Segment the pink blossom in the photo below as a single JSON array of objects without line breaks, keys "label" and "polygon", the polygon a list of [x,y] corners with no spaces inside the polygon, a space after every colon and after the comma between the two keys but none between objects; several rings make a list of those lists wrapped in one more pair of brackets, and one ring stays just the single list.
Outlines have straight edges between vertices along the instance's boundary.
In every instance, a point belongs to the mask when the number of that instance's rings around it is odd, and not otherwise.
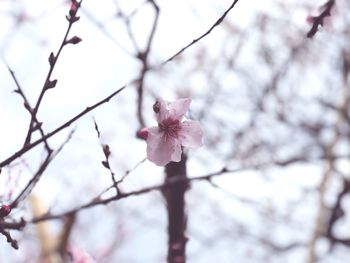
[{"label": "pink blossom", "polygon": [[172,161],[178,163],[181,159],[182,150],[181,146],[196,148],[202,146],[202,141],[203,133],[198,121],[183,120],[185,113],[188,111],[191,101],[188,97],[183,99],[180,99],[174,102],[168,102],[162,99],[158,99],[152,108],[156,114],[156,118],[159,126],[156,126],[142,129],[140,133],[142,138],[146,139],[147,145],[147,158],[159,166],[163,166]]},{"label": "pink blossom", "polygon": [[72,263],[96,263],[96,261],[85,251],[78,247],[75,246],[71,248],[69,252],[72,259]]}]

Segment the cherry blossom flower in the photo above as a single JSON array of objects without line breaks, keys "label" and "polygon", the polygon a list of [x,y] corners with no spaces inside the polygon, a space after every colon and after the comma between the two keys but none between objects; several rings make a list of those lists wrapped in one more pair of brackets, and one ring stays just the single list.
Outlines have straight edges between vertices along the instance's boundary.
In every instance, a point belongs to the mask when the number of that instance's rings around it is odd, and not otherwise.
[{"label": "cherry blossom flower", "polygon": [[199,121],[187,120],[183,121],[184,115],[188,111],[191,101],[192,100],[188,98],[176,100],[175,102],[168,102],[162,99],[158,99],[152,108],[156,114],[156,119],[158,123],[158,126],[151,127],[142,129],[138,132],[138,136],[146,140],[147,144],[147,158],[158,166],[163,166],[172,161],[178,163],[181,159],[182,150],[181,146],[196,148],[202,146],[202,140],[203,134]]}]

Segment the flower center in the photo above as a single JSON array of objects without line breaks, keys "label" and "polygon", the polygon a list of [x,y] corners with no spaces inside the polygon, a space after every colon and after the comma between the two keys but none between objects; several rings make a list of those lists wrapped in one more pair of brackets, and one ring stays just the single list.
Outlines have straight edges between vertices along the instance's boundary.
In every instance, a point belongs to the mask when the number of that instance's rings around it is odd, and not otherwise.
[{"label": "flower center", "polygon": [[164,132],[165,136],[168,137],[172,137],[177,138],[178,136],[178,132],[181,128],[180,123],[180,121],[175,119],[168,118],[159,123],[158,125],[161,131]]}]

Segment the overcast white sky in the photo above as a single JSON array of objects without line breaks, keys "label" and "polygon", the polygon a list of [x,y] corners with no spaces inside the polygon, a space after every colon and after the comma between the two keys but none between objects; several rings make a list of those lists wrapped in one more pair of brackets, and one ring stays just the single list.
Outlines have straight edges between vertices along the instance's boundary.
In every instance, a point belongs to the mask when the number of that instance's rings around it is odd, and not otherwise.
[{"label": "overcast white sky", "polygon": [[[103,154],[93,127],[92,117],[96,118],[102,133],[102,142],[110,144],[112,151],[112,163],[117,174],[123,174],[146,156],[145,143],[134,138],[138,125],[135,115],[135,99],[134,88],[130,86],[109,103],[104,105],[50,141],[54,145],[60,145],[72,128],[77,128],[72,140],[52,164],[44,178],[37,186],[36,193],[48,207],[53,207],[55,211],[63,211],[78,204],[71,201],[83,202],[88,200],[110,184],[110,176],[100,164]],[[85,0],[82,5],[85,12],[93,14],[97,20],[105,24],[114,41],[109,38],[81,12],[81,20],[73,26],[71,35],[77,35],[84,40],[77,45],[65,47],[53,75],[58,80],[57,87],[47,93],[38,116],[44,123],[44,129],[49,132],[85,108],[137,77],[140,66],[136,60],[124,52],[118,45],[132,52],[131,44],[122,25],[115,17],[114,1],[91,1]],[[40,91],[49,67],[47,59],[51,51],[55,52],[59,46],[67,26],[65,16],[69,7],[60,0],[42,1],[0,1],[0,54],[12,68],[32,104]],[[151,194],[148,198],[137,197],[122,203],[109,206],[110,210],[120,212],[117,216],[111,212],[111,217],[105,220],[112,225],[114,220],[123,225],[126,237],[125,242],[117,252],[120,262],[152,262],[165,256],[166,235],[160,228],[166,225],[165,216],[159,194]],[[227,0],[212,1],[171,1],[157,1],[161,10],[160,20],[152,49],[151,62],[157,64],[165,60],[208,29],[232,2]],[[268,171],[275,184],[271,184],[253,172],[238,173],[233,177],[225,176],[216,180],[229,193],[244,198],[269,201],[287,214],[286,201],[300,198],[302,189],[315,186],[321,167],[311,166],[295,166],[284,172],[285,177],[279,178],[280,170]],[[20,148],[23,142],[30,115],[22,107],[23,100],[13,92],[15,85],[4,63],[0,60],[0,147],[0,161]],[[252,211],[200,182],[202,193],[194,191],[194,195],[189,201],[192,207],[198,206],[198,212],[207,213],[211,207],[201,203],[203,193],[207,193],[226,214],[235,211],[237,221],[248,222],[260,233],[266,231]],[[278,7],[270,1],[255,1],[241,0],[227,18],[238,29],[249,30],[252,17],[262,10],[276,17],[280,16]],[[97,229],[105,234],[99,236],[87,231],[85,240],[78,239],[85,232],[84,225],[93,220],[101,220],[90,210],[80,220],[81,225],[73,237],[76,243],[94,252],[95,241],[107,246],[113,235],[100,224]],[[162,169],[147,161],[138,168],[125,183],[125,190],[136,189],[162,181]],[[24,156],[29,168],[4,170],[0,180],[0,194],[8,196],[7,175],[19,179],[18,184],[23,185],[37,166],[41,156],[40,150]],[[204,166],[200,161],[208,150],[205,146],[190,155],[189,168],[190,176],[202,175],[220,168],[223,163],[214,161]],[[229,248],[222,246],[216,255],[203,251],[202,257],[197,253],[203,245],[189,242],[189,256],[193,255],[193,262],[210,262],[221,253],[221,262],[232,262]],[[154,10],[143,7],[132,25],[139,43],[143,42],[148,33]],[[219,27],[198,46],[215,57],[225,38]],[[290,20],[297,25],[305,24],[307,10],[300,8],[288,14]],[[259,256],[259,250],[250,258],[246,256],[246,247],[242,245],[242,251],[236,251],[240,262],[254,262],[254,256]],[[158,89],[159,95],[171,100],[175,98],[176,92],[166,88],[172,85],[164,82],[164,90]],[[276,236],[282,243],[291,237],[290,229],[276,229]],[[285,262],[299,262],[304,256],[303,252],[297,251],[288,256]],[[123,10],[128,14],[139,0],[122,2]],[[154,125],[152,109],[148,107],[144,112],[148,124]],[[26,21],[20,24],[13,19],[16,14],[24,15]],[[0,248],[16,257],[5,242],[1,242]],[[302,215],[296,214],[293,218],[300,216],[311,218],[315,211],[311,209]],[[153,246],[163,247],[163,253],[159,249],[152,252]],[[246,61],[255,60],[249,54]],[[152,105],[151,97],[145,105]],[[151,236],[155,244],[148,244]],[[316,7],[320,1],[311,1]],[[193,87],[194,95],[199,87]],[[200,105],[194,100],[194,107]],[[304,227],[310,226],[311,220]],[[170,63],[167,67],[175,66]]]}]

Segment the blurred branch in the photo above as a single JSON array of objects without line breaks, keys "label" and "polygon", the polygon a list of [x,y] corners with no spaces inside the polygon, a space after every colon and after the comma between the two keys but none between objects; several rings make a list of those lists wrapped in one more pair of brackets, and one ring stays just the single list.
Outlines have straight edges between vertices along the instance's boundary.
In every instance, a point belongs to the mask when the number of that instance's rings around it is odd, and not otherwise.
[{"label": "blurred branch", "polygon": [[120,193],[117,195],[105,199],[101,199],[100,195],[96,198],[89,202],[81,206],[60,214],[55,215],[47,214],[40,217],[34,218],[30,223],[36,223],[47,220],[58,219],[80,211],[89,208],[100,205],[105,205],[111,202],[118,200],[124,199],[131,196],[135,196],[145,194],[154,191],[159,190],[163,190],[176,184],[193,181],[202,180],[207,180],[212,177],[227,173],[233,173],[238,172],[243,170],[241,169],[230,170],[228,169],[224,168],[216,172],[202,176],[191,178],[176,177],[170,178],[164,183],[156,185],[151,187],[147,187],[142,189],[133,191],[126,193]]},{"label": "blurred branch", "polygon": [[[94,198],[89,202],[76,208],[75,208],[63,213],[55,215],[50,214],[46,214],[40,217],[34,219],[29,222],[36,223],[42,221],[56,219],[70,215],[70,214],[79,212],[85,209],[100,205],[105,205],[111,202],[127,198],[133,196],[142,195],[154,191],[167,189],[167,188],[180,183],[190,183],[190,182],[207,180],[209,183],[212,178],[226,174],[236,173],[251,170],[257,169],[261,169],[265,167],[271,165],[275,164],[267,163],[253,166],[245,167],[234,169],[230,169],[225,167],[215,172],[210,173],[205,175],[188,178],[180,177],[176,176],[168,179],[164,183],[149,187],[125,193],[121,192],[117,195],[108,198],[102,199],[101,194]],[[295,158],[295,163],[299,163],[299,160]],[[336,160],[336,156],[331,159]],[[107,189],[108,190],[114,187],[112,186]],[[285,162],[291,164],[294,162]],[[101,192],[105,193],[106,191]]]},{"label": "blurred branch", "polygon": [[11,204],[11,208],[13,208],[17,207],[20,201],[25,199],[30,193],[38,182],[45,171],[54,158],[60,153],[64,146],[68,143],[72,136],[74,132],[75,131],[72,131],[58,149],[53,152],[49,152],[45,158],[45,159],[39,167],[37,171],[31,179],[17,197]]},{"label": "blurred branch", "polygon": [[[41,251],[40,255],[44,261],[49,263],[60,262],[59,255],[56,250],[58,241],[57,237],[50,233],[49,222],[43,222],[36,225],[35,230],[36,228],[36,234],[41,246]],[[46,209],[45,204],[39,196],[33,195],[30,198],[30,203],[33,216],[41,215]]]},{"label": "blurred branch", "polygon": [[[310,241],[308,245],[308,252],[307,263],[315,263],[317,260],[316,248],[316,244],[319,238],[324,235],[325,231],[326,231],[326,227],[327,207],[325,203],[325,196],[327,191],[327,187],[330,180],[333,174],[334,163],[333,160],[327,160],[325,166],[325,170],[320,183],[318,187],[318,209],[313,233]],[[334,147],[336,140],[329,146],[328,150],[331,151]]]},{"label": "blurred branch", "polygon": [[145,48],[142,50],[139,46],[137,42],[134,34],[131,27],[131,19],[136,13],[140,7],[135,10],[128,16],[123,13],[117,1],[116,4],[119,10],[118,15],[123,19],[126,29],[128,35],[136,52],[134,56],[141,63],[140,76],[136,85],[137,95],[137,118],[139,122],[140,128],[146,127],[144,121],[142,108],[143,104],[144,90],[144,83],[147,71],[149,70],[148,58],[149,58],[151,47],[156,29],[157,28],[160,9],[154,0],[147,0],[141,4],[150,3],[155,12],[155,14],[152,25],[151,30],[149,33]]},{"label": "blurred branch", "polygon": [[335,172],[335,162],[334,158],[329,158],[332,156],[339,141],[341,141],[341,135],[339,131],[340,126],[345,123],[348,125],[348,123],[343,113],[343,109],[347,109],[350,97],[349,88],[347,84],[347,73],[342,72],[343,74],[342,101],[337,112],[337,120],[334,126],[334,137],[329,144],[324,147],[325,163],[325,170],[323,175],[318,189],[319,193],[318,202],[318,213],[316,218],[315,227],[313,234],[309,243],[307,263],[313,263],[317,261],[316,244],[320,237],[329,234],[329,227],[327,225],[330,221],[327,206],[325,202],[325,198],[327,191],[328,184],[332,176]]},{"label": "blurred branch", "polygon": [[334,236],[333,229],[338,220],[344,217],[345,216],[345,212],[343,208],[342,207],[342,201],[345,196],[350,192],[350,182],[347,178],[343,178],[343,188],[339,193],[338,195],[335,203],[331,210],[329,221],[327,224],[327,230],[325,235],[330,241],[332,245],[332,246],[340,241],[339,240],[339,239]]},{"label": "blurred branch", "polygon": [[144,82],[146,74],[149,69],[148,60],[150,53],[151,47],[156,29],[158,24],[159,14],[160,10],[158,6],[155,2],[154,0],[148,0],[148,1],[152,6],[155,12],[155,15],[150,33],[149,34],[145,50],[141,51],[138,52],[137,57],[141,63],[142,65],[139,81],[137,85],[137,116],[139,121],[140,127],[141,128],[145,127],[145,123],[144,121],[142,108],[143,104],[144,88]]},{"label": "blurred branch", "polygon": [[[331,250],[334,245],[338,243],[342,244],[346,246],[350,246],[350,239],[345,239],[337,238],[333,232],[334,227],[338,220],[344,217],[346,210],[342,207],[342,203],[343,199],[350,191],[350,182],[346,175],[337,170],[341,177],[343,186],[341,191],[337,195],[335,204],[330,209],[330,214],[329,219],[327,223],[327,229],[325,235],[331,242]],[[342,121],[347,125],[349,132],[350,130],[350,91],[348,86],[349,68],[349,57],[347,52],[342,53],[343,63],[343,69],[342,73],[343,81],[343,103],[338,107],[332,104],[323,101],[323,105],[330,108],[338,113],[340,120],[344,120]],[[341,135],[341,129],[337,129],[339,136]],[[345,135],[345,138],[349,139],[349,136]],[[350,160],[350,157],[347,159]]]},{"label": "blurred branch", "polygon": [[75,214],[71,214],[71,215],[67,217],[65,222],[64,223],[64,227],[57,246],[57,250],[61,257],[61,258],[65,258],[67,255],[67,251],[69,240],[70,237],[73,229],[73,227],[76,222],[76,216]]},{"label": "blurred branch", "polygon": [[13,248],[17,250],[18,248],[18,242],[14,239],[12,237],[10,233],[4,229],[2,225],[0,225],[0,233],[5,236],[8,243],[10,243]]},{"label": "blurred branch", "polygon": [[26,221],[22,218],[19,222],[6,222],[2,220],[0,220],[0,227],[4,228],[5,229],[19,230],[23,229],[26,225]]}]

